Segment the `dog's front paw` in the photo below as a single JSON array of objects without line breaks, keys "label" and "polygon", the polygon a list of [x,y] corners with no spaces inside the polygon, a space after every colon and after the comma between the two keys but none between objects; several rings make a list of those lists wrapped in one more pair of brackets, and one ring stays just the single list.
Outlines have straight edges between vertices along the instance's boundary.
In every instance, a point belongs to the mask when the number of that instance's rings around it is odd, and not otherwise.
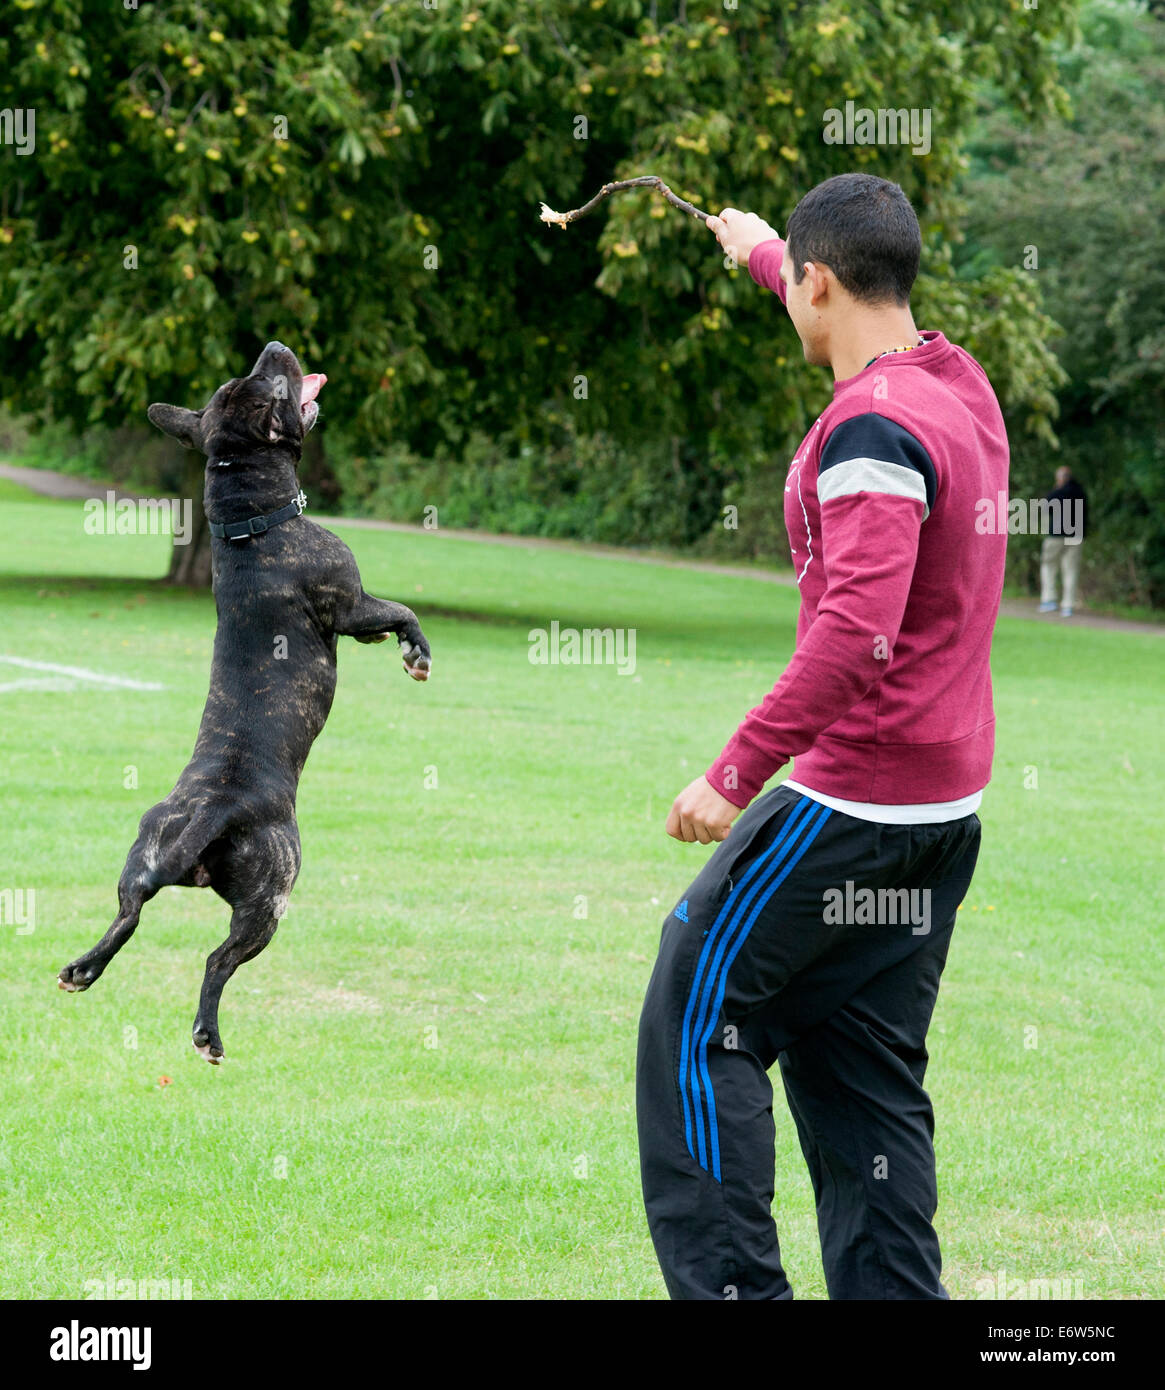
[{"label": "dog's front paw", "polygon": [[75,962],[63,968],[58,974],[58,988],[68,992],[81,992],[87,989],[97,976],[97,972],[91,969],[84,968]]},{"label": "dog's front paw", "polygon": [[418,681],[427,681],[431,672],[431,654],[424,650],[419,645],[410,643],[407,639],[402,639],[400,643],[400,650],[403,660],[404,668],[409,676]]}]

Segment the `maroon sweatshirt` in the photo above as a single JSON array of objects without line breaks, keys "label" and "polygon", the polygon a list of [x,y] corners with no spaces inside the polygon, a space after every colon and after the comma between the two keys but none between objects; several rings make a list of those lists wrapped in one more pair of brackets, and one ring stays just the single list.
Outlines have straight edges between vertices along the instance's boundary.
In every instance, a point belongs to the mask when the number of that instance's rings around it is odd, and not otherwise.
[{"label": "maroon sweatshirt", "polygon": [[[833,400],[808,432],[789,467],[785,489],[785,519],[801,600],[795,653],[772,691],[748,715],[705,776],[731,803],[744,808],[788,758],[796,757],[795,778],[807,788],[850,801],[899,805],[953,800],[980,791],[989,780],[995,737],[988,654],[1003,584],[1006,534],[985,535],[976,530],[976,504],[1008,490],[1009,450],[1002,414],[985,372],[969,354],[938,332],[924,332],[925,347],[881,357],[850,379],[835,382]],[[757,283],[786,299],[779,273],[785,242],[775,238],[754,249],[748,267]]]}]

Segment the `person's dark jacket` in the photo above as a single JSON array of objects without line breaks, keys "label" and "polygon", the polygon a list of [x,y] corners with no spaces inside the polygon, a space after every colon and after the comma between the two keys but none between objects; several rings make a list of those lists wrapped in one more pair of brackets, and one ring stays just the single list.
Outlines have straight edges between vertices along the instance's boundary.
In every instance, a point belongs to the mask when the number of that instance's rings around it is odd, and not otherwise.
[{"label": "person's dark jacket", "polygon": [[1049,535],[1057,537],[1067,534],[1075,536],[1078,523],[1082,521],[1083,525],[1081,539],[1088,534],[1087,511],[1087,495],[1081,485],[1074,479],[1069,479],[1066,483],[1047,494],[1048,502],[1059,501],[1060,505],[1052,509],[1049,516]]}]

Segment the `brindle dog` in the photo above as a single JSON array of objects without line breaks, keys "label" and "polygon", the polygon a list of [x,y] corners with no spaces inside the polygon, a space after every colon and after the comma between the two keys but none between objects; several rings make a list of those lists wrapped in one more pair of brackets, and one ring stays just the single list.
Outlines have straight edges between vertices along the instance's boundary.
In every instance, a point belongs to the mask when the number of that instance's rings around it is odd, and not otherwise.
[{"label": "brindle dog", "polygon": [[315,424],[323,375],[304,376],[296,355],[279,342],[268,343],[249,376],[228,381],[199,412],[163,404],[150,405],[148,418],[168,435],[207,455],[204,507],[212,529],[212,576],[218,616],[209,694],[192,757],[169,796],[145,813],[118,885],[120,911],[99,944],[59,972],[59,987],[72,993],[90,987],[134,932],[143,905],[165,885],[210,886],[233,907],[230,935],[208,958],[193,1034],[193,1046],[212,1064],[224,1057],[217,1015],[222,989],[239,965],[267,947],[284,912],[302,860],[295,811],[297,785],[308,754],[331,709],[336,681],[338,635],[369,643],[397,636],[408,675],[423,681],[430,675],[431,651],[412,610],[364,592],[354,555],[333,533],[304,518],[296,471],[305,432]]}]

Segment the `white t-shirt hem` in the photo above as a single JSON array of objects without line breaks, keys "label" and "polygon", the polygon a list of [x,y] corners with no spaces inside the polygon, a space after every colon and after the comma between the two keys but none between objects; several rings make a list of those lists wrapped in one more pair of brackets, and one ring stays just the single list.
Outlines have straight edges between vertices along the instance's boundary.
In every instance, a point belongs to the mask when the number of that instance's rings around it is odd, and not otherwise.
[{"label": "white t-shirt hem", "polygon": [[924,824],[945,822],[960,819],[977,811],[982,801],[983,790],[955,800],[915,804],[883,804],[850,801],[825,794],[790,779],[781,784],[831,808],[860,819],[889,824]]}]

